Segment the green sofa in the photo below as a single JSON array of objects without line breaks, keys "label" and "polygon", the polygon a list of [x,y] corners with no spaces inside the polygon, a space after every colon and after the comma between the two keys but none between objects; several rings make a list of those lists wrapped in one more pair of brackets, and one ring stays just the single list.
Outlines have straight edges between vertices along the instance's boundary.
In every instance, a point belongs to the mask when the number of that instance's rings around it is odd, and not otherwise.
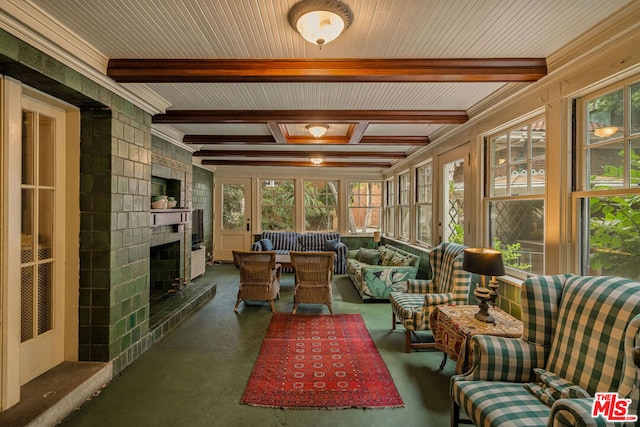
[{"label": "green sofa", "polygon": [[389,301],[389,294],[393,291],[407,291],[407,280],[416,278],[419,265],[421,260],[419,256],[389,245],[382,245],[375,249],[361,248],[347,251],[346,271],[363,301]]}]

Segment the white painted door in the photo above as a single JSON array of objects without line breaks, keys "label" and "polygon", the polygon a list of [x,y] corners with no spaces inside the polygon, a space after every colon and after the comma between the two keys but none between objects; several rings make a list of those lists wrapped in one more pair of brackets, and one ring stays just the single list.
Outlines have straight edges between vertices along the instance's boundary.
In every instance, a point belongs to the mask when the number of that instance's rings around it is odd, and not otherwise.
[{"label": "white painted door", "polygon": [[249,250],[253,241],[252,236],[253,223],[251,216],[251,178],[229,178],[228,177],[216,179],[215,190],[215,241],[214,256],[215,260],[229,261],[233,260],[232,250]]},{"label": "white painted door", "polygon": [[20,329],[20,384],[24,384],[60,363],[64,360],[64,266],[64,220],[65,216],[64,187],[65,160],[64,155],[64,111],[40,101],[25,96],[22,100],[22,138],[21,156],[22,160],[21,201],[15,208],[20,209],[21,227],[20,246],[13,249],[20,252],[20,298],[21,302]]},{"label": "white painted door", "polygon": [[438,222],[439,242],[446,241],[464,244],[465,232],[465,218],[464,213],[468,211],[465,207],[465,184],[468,179],[469,173],[469,147],[468,144],[457,149],[441,154],[438,158],[438,162],[440,166],[440,190],[442,195]]}]

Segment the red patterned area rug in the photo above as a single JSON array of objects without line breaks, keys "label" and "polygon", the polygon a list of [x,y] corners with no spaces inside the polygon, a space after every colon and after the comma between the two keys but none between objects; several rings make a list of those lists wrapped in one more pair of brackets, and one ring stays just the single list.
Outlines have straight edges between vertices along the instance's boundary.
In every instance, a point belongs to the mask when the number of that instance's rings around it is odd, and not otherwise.
[{"label": "red patterned area rug", "polygon": [[372,340],[360,314],[304,314],[274,313],[271,320],[258,357],[240,403],[254,406],[298,409],[389,408],[400,407],[404,405],[387,368]]}]

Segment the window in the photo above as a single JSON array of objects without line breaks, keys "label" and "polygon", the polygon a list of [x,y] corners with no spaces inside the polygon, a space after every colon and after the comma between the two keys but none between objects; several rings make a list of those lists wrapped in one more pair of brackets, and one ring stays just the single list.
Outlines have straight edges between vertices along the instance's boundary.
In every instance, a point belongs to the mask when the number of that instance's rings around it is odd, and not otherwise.
[{"label": "window", "polygon": [[410,212],[409,199],[410,189],[409,174],[408,172],[399,176],[399,228],[399,237],[406,240],[409,240],[410,218]]},{"label": "window", "polygon": [[348,212],[348,233],[369,233],[380,230],[382,215],[382,182],[350,182],[349,187]]},{"label": "window", "polygon": [[582,180],[581,191],[576,193],[577,203],[581,208],[581,234],[580,238],[581,268],[583,274],[598,275],[616,275],[640,281],[640,267],[637,262],[640,251],[640,145],[640,83],[636,81],[605,90],[580,102],[584,120],[582,124],[583,136],[579,142],[579,149],[583,165],[580,173]]},{"label": "window", "polygon": [[324,232],[331,231],[336,231],[338,227],[337,204],[338,206],[338,183],[333,181],[304,181],[304,211],[305,225],[304,229],[307,231],[320,231]]},{"label": "window", "polygon": [[295,186],[293,181],[261,180],[261,230],[274,230],[278,231],[289,230],[294,230],[294,213],[295,199],[294,194]]},{"label": "window", "polygon": [[[506,268],[537,274],[544,274],[544,197],[546,189],[545,166],[546,127],[544,118],[540,117],[488,138],[488,163],[487,168],[488,196],[485,200],[489,223],[489,237],[493,247],[501,251]],[[516,272],[511,274],[523,276]]]},{"label": "window", "polygon": [[416,169],[416,206],[417,210],[416,225],[417,238],[418,242],[429,245],[433,245],[432,232],[433,195],[432,182],[432,162],[430,161]]},{"label": "window", "polygon": [[391,236],[395,236],[395,208],[396,204],[395,193],[394,178],[385,181],[386,190],[385,207],[385,231],[387,235]]}]

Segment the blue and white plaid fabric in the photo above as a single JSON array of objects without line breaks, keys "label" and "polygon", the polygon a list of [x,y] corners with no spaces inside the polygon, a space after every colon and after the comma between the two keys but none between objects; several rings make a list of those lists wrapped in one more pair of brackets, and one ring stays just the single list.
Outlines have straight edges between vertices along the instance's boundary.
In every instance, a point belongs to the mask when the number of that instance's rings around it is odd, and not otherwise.
[{"label": "blue and white plaid fabric", "polygon": [[[291,251],[324,251],[324,243],[329,240],[340,240],[340,233],[331,232],[327,233],[309,233],[305,234],[289,231],[263,231],[261,235],[261,239],[270,239],[277,254],[287,254]],[[336,255],[334,261],[334,274],[345,274],[346,270],[347,247],[344,243],[340,243],[335,251]],[[262,247],[259,241],[252,243],[251,251],[261,251]],[[287,273],[293,270],[287,269]]]}]

